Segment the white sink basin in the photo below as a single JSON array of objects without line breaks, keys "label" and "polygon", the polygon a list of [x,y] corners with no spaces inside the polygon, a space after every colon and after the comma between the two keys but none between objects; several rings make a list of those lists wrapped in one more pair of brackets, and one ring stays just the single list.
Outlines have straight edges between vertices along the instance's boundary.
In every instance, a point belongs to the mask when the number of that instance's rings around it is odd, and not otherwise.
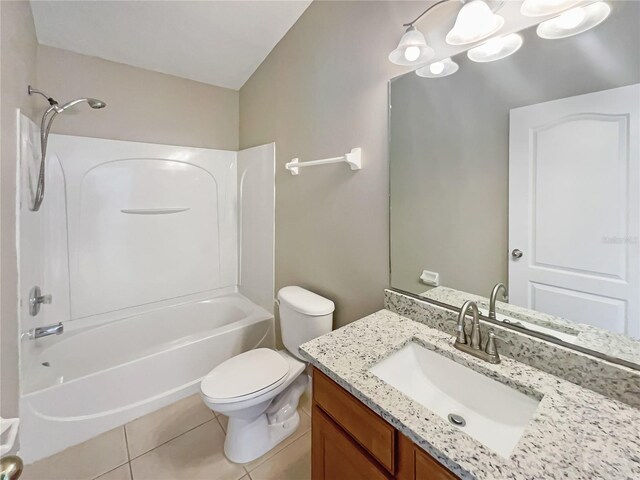
[{"label": "white sink basin", "polygon": [[447,421],[455,425],[449,418],[451,414],[459,416],[466,422],[464,426],[456,426],[501,456],[508,458],[525,430],[540,401],[461,365],[439,354],[414,343],[408,345],[381,361],[370,369],[373,374],[427,408]]}]

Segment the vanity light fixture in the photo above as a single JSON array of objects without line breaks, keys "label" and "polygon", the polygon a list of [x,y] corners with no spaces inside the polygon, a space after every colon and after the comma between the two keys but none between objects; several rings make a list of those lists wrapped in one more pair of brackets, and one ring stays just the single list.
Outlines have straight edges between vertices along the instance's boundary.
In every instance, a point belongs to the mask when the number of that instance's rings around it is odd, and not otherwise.
[{"label": "vanity light fixture", "polygon": [[459,65],[450,58],[447,58],[442,60],[434,62],[430,64],[420,68],[416,70],[416,74],[421,77],[428,78],[437,78],[444,77],[450,75],[454,73],[459,69]]},{"label": "vanity light fixture", "polygon": [[492,38],[480,46],[470,49],[467,53],[468,58],[473,61],[482,63],[486,62],[490,62],[502,59],[514,53],[519,50],[523,43],[523,38],[519,35],[514,33],[505,36],[501,36]]},{"label": "vanity light fixture", "polygon": [[521,14],[525,16],[532,17],[544,16],[559,13],[569,8],[578,4],[584,0],[524,0],[521,6]]},{"label": "vanity light fixture", "polygon": [[539,24],[536,31],[539,37],[546,39],[560,39],[579,34],[593,28],[603,22],[609,15],[611,11],[611,7],[606,3],[602,1],[597,2],[584,6],[573,8],[564,12],[558,16]]},{"label": "vanity light fixture", "polygon": [[504,18],[494,13],[484,0],[473,0],[464,4],[458,14],[453,28],[447,35],[445,41],[451,45],[463,45],[479,41],[490,36],[500,30],[504,24]]},{"label": "vanity light fixture", "polygon": [[417,65],[421,65],[425,63],[435,55],[434,49],[427,45],[424,35],[412,25],[409,25],[405,33],[402,37],[396,49],[389,54],[389,60],[394,64],[406,66]]}]

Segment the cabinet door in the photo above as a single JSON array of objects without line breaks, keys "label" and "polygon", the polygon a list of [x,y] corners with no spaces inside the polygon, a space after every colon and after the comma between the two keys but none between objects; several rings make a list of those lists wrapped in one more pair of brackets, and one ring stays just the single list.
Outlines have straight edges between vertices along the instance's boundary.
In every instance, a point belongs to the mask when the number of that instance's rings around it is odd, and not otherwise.
[{"label": "cabinet door", "polygon": [[428,454],[418,447],[410,440],[402,435],[398,435],[399,456],[398,469],[396,478],[399,480],[457,480],[457,477]]},{"label": "cabinet door", "polygon": [[312,413],[312,480],[384,480],[392,478],[388,473],[384,472],[367,453],[321,410],[314,405]]},{"label": "cabinet door", "polygon": [[352,395],[341,387],[331,379],[316,369],[313,374],[313,398],[315,402],[321,409],[386,470],[391,473],[395,473],[395,442],[396,432],[394,428]]}]

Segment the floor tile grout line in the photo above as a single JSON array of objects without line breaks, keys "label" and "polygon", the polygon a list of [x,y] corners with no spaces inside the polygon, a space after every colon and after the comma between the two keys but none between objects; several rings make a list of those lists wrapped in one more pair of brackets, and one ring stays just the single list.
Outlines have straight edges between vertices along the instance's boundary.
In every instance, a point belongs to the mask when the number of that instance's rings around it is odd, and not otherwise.
[{"label": "floor tile grout line", "polygon": [[[127,464],[130,462],[130,458],[129,454],[128,445],[125,426],[123,424],[121,427],[123,430],[125,443],[125,447],[127,454],[127,461],[112,468],[106,471],[101,473],[95,477],[93,477],[93,480],[97,480],[98,479],[102,476],[107,474]],[[73,447],[68,447],[71,448]]]},{"label": "floor tile grout line", "polygon": [[129,464],[129,462],[125,462],[113,468],[108,470],[93,478],[92,480],[99,480],[100,478],[101,477],[110,473],[117,469]]},{"label": "floor tile grout line", "polygon": [[151,449],[132,458],[130,458],[130,463],[137,459],[170,442],[208,423],[217,419],[213,418],[203,422],[196,426],[191,428],[176,436],[156,446]]},{"label": "floor tile grout line", "polygon": [[128,459],[127,466],[129,470],[131,480],[133,480],[133,473],[131,463],[131,455],[129,447],[128,436],[126,427],[126,423],[123,427],[125,438],[125,442],[127,451],[127,455]]},{"label": "floor tile grout line", "polygon": [[222,429],[225,435],[225,440],[226,438],[226,429],[222,424],[222,423],[218,417],[216,415],[215,419],[218,423]]},{"label": "floor tile grout line", "polygon": [[128,438],[127,432],[126,425],[123,425],[122,427],[124,432],[125,446],[126,446],[128,462],[132,461],[131,460],[131,456],[129,447]]}]

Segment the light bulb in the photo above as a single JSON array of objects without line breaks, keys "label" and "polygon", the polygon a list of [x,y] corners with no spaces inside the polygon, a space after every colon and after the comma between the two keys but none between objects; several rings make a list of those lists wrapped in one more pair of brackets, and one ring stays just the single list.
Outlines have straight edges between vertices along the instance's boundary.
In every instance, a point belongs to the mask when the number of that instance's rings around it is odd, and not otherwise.
[{"label": "light bulb", "polygon": [[432,74],[437,75],[441,74],[444,70],[445,66],[443,62],[435,62],[431,64],[430,63],[429,69]]},{"label": "light bulb", "polygon": [[576,27],[581,24],[584,20],[586,15],[584,9],[580,7],[574,8],[563,13],[558,17],[557,21],[557,25],[562,28],[567,30],[572,29]]},{"label": "light bulb", "polygon": [[406,48],[404,52],[404,56],[407,61],[412,62],[418,59],[420,55],[420,48],[416,46],[410,46]]},{"label": "light bulb", "polygon": [[424,35],[413,26],[409,27],[402,37],[396,49],[391,52],[388,57],[391,62],[397,65],[407,66],[418,65],[423,65],[434,56],[435,52],[431,47],[427,45]]},{"label": "light bulb", "polygon": [[445,77],[454,73],[458,70],[459,66],[450,58],[445,58],[445,59],[438,61],[432,63],[416,70],[415,72],[418,76],[426,78],[440,78]]}]

